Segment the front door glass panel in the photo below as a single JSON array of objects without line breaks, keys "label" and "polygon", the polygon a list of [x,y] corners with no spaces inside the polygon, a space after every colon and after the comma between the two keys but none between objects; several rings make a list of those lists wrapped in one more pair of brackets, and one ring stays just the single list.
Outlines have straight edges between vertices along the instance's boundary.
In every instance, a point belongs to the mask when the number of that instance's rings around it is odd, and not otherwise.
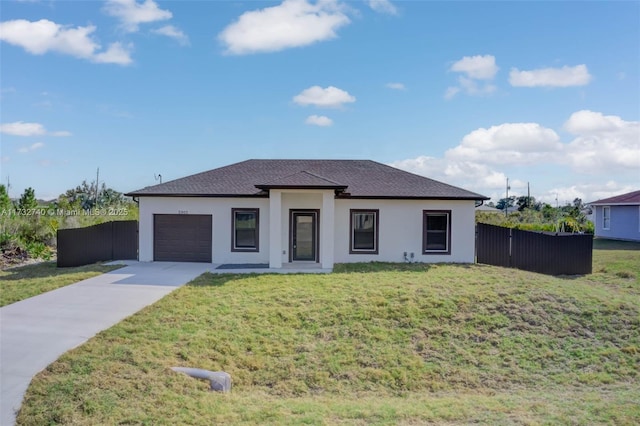
[{"label": "front door glass panel", "polygon": [[293,260],[297,260],[316,261],[315,255],[316,219],[314,213],[293,213]]}]

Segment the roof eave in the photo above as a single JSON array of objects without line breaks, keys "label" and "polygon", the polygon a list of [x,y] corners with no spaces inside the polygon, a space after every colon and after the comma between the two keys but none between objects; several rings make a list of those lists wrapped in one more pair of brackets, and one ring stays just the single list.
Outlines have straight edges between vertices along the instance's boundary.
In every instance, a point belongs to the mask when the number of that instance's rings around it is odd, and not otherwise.
[{"label": "roof eave", "polygon": [[640,202],[631,202],[611,203],[606,203],[598,202],[596,203],[586,203],[586,205],[591,206],[640,206]]},{"label": "roof eave", "polygon": [[344,199],[377,199],[400,200],[464,200],[468,201],[485,200],[490,200],[490,198],[488,197],[477,195],[479,196],[470,196],[466,197],[456,196],[411,196],[389,195],[347,195],[349,196],[338,197]]},{"label": "roof eave", "polygon": [[245,194],[211,194],[167,193],[141,193],[134,192],[130,193],[124,194],[125,196],[138,197],[173,197],[196,198],[262,198],[268,198],[268,194],[261,193]]}]

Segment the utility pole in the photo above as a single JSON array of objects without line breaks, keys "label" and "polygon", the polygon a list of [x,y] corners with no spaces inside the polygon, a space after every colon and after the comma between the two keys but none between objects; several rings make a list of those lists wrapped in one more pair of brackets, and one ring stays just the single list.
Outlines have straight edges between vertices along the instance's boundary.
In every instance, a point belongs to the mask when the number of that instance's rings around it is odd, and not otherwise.
[{"label": "utility pole", "polygon": [[527,186],[527,208],[530,208],[530,185],[528,181]]},{"label": "utility pole", "polygon": [[96,179],[96,183],[95,202],[95,208],[98,208],[98,203],[99,185],[99,166],[97,169]]},{"label": "utility pole", "polygon": [[509,199],[509,190],[510,188],[509,183],[509,179],[507,176],[506,185],[506,190],[505,207],[504,205],[505,213],[505,217],[509,216],[508,215]]}]

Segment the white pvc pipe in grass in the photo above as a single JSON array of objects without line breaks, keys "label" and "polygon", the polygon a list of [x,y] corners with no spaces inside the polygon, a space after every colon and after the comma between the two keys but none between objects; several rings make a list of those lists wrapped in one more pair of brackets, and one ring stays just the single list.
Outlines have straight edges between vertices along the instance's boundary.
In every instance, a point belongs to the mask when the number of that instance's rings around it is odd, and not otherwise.
[{"label": "white pvc pipe in grass", "polygon": [[195,378],[207,380],[210,382],[210,388],[212,391],[225,392],[231,392],[231,377],[228,373],[220,371],[215,372],[203,369],[184,367],[171,367],[172,371],[180,372]]}]

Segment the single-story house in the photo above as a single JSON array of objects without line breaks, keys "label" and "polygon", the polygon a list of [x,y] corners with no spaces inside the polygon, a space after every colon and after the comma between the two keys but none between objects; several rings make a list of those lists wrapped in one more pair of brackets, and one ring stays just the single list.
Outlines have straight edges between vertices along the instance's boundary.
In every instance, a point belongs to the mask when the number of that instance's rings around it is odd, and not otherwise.
[{"label": "single-story house", "polygon": [[588,203],[593,209],[593,220],[595,227],[595,236],[603,238],[626,240],[635,241],[640,241],[640,190]]},{"label": "single-story house", "polygon": [[470,263],[474,262],[475,206],[488,197],[372,161],[364,160],[262,160],[254,159],[226,166],[127,193],[139,202],[139,261],[189,261],[228,264],[268,264],[270,268],[294,267],[302,263],[314,264],[320,268],[331,269],[335,263],[379,261],[450,262]]}]

